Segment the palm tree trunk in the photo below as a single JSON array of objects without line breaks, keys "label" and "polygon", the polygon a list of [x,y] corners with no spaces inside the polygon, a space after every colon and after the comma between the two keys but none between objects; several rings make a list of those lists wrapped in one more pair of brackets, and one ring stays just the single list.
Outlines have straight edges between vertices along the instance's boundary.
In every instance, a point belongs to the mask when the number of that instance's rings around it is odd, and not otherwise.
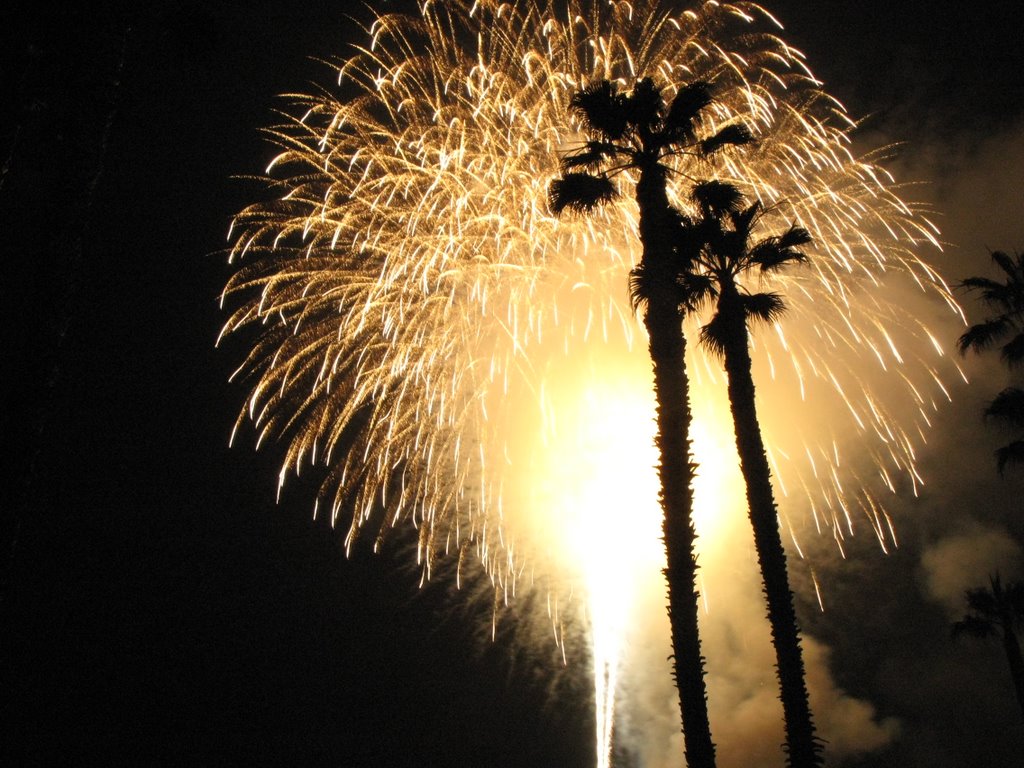
[{"label": "palm tree trunk", "polygon": [[1013,617],[1006,610],[1002,623],[1004,648],[1009,665],[1019,706],[1024,718],[1024,665],[1018,640],[1013,628]]},{"label": "palm tree trunk", "polygon": [[731,291],[723,289],[719,312],[730,321],[725,352],[725,365],[728,377],[728,392],[733,419],[737,449],[746,486],[748,506],[767,604],[767,613],[777,661],[777,671],[785,720],[787,765],[791,768],[816,768],[823,765],[822,746],[816,737],[805,681],[805,674],[792,594],[789,586],[786,561],[771,484],[769,466],[757,418],[746,325],[734,286]]},{"label": "palm tree trunk", "polygon": [[644,269],[657,276],[644,316],[654,374],[658,430],[656,441],[659,451],[660,500],[663,511],[663,531],[667,565],[664,573],[667,581],[675,679],[679,695],[686,763],[691,768],[715,768],[715,748],[711,738],[707,704],[704,662],[700,647],[696,579],[695,531],[692,520],[692,485],[694,466],[690,460],[689,430],[691,420],[685,364],[685,340],[682,329],[682,316],[671,278],[672,260],[670,211],[665,189],[664,171],[657,165],[642,170],[637,187]]}]

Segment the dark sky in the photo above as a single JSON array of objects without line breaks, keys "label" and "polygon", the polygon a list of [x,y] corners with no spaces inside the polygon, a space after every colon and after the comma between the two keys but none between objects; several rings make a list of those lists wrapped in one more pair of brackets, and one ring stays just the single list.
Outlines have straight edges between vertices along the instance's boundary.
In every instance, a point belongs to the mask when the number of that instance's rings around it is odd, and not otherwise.
[{"label": "dark sky", "polygon": [[[212,347],[223,318],[215,299],[228,274],[222,249],[230,217],[252,199],[256,186],[232,177],[259,172],[273,153],[256,131],[271,121],[275,95],[329,80],[311,57],[338,54],[351,29],[339,2],[167,3],[100,13],[32,3],[4,43],[0,124],[3,350],[1,437],[8,460],[0,501],[4,510],[0,654],[3,718],[12,733],[0,743],[0,760],[9,765],[81,764],[90,755],[110,764],[321,764],[363,766],[591,766],[593,725],[583,703],[587,681],[574,671],[550,677],[554,653],[518,650],[508,637],[491,646],[476,635],[489,609],[458,606],[417,589],[418,575],[397,550],[344,558],[339,534],[309,516],[312,485],[291,484],[287,504],[273,503],[278,455],[225,445],[243,391],[226,383],[237,358]],[[941,479],[923,499],[905,502],[904,549],[882,562],[873,554],[836,566],[831,612],[807,620],[832,649],[837,682],[903,723],[901,735],[888,751],[857,765],[1008,765],[1024,745],[997,648],[951,648],[934,564],[996,532],[1017,543],[1024,528],[1014,516],[1018,481],[1000,487],[987,461],[991,444],[973,421],[999,369],[981,366],[975,389],[937,422],[933,453],[922,461]],[[943,227],[954,241],[943,258],[953,280],[985,269],[985,247],[1024,248],[1019,183],[1024,141],[1024,61],[1016,3],[994,2],[941,13],[931,3],[857,2],[770,5],[826,84],[856,114],[873,113],[868,131],[909,141],[901,164],[932,183],[922,195],[944,209]],[[980,233],[977,222],[994,220],[981,185],[1008,192],[999,232]],[[949,479],[953,467],[972,470],[970,481]],[[946,443],[978,453],[966,463]]]}]

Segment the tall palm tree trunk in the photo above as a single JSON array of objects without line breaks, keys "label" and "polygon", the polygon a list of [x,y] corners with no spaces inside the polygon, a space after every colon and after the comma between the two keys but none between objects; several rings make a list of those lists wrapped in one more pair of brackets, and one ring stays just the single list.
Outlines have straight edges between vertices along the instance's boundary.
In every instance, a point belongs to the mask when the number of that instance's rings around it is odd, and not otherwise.
[{"label": "tall palm tree trunk", "polygon": [[1013,628],[1013,617],[1008,609],[1004,609],[1002,618],[1003,644],[1015,688],[1016,696],[1024,719],[1024,665],[1018,640]]},{"label": "tall palm tree trunk", "polygon": [[[663,511],[663,531],[667,565],[665,572],[668,590],[675,679],[679,696],[687,766],[691,768],[715,768],[715,748],[711,739],[704,674],[704,659],[701,653],[698,625],[698,598],[696,583],[695,531],[692,520],[692,485],[694,466],[691,462],[689,433],[691,418],[685,362],[685,342],[678,296],[672,290],[673,280],[657,279],[647,302],[644,321],[649,337],[649,350],[653,365],[658,427],[656,441],[659,451],[660,500]],[[673,256],[670,211],[665,188],[664,168],[653,164],[642,170],[636,191],[640,210],[640,238],[643,246],[642,265],[648,273],[671,272]]]},{"label": "tall palm tree trunk", "polygon": [[822,746],[816,737],[807,690],[792,593],[789,587],[786,560],[771,484],[769,466],[756,413],[755,396],[743,309],[730,310],[727,304],[741,300],[733,285],[729,291],[723,290],[720,312],[730,321],[724,352],[729,397],[739,458],[746,485],[748,506],[767,604],[767,613],[777,661],[777,671],[785,720],[787,763],[790,768],[816,768],[823,765]]}]

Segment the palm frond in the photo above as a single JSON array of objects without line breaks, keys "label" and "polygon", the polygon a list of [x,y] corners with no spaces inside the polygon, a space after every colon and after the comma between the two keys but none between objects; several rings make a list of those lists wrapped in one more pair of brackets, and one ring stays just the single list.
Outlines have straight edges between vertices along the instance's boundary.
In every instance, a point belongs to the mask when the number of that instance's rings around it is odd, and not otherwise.
[{"label": "palm frond", "polygon": [[994,453],[996,459],[998,473],[1003,477],[1008,467],[1024,464],[1024,440],[1016,440],[1008,444],[997,449]]},{"label": "palm frond", "polygon": [[762,272],[774,272],[791,263],[802,263],[807,261],[807,255],[796,248],[811,242],[811,235],[806,229],[794,225],[780,235],[772,236],[761,240],[752,247],[750,253],[750,260],[752,264],[757,264]]},{"label": "palm frond", "polygon": [[1024,314],[1024,253],[1017,252],[1012,257],[1001,251],[995,251],[990,253],[993,261],[1005,275],[1005,281],[1000,281],[985,277],[970,277],[963,280],[957,287],[965,290],[978,292],[985,303],[1006,313],[1019,316]]},{"label": "palm frond", "polygon": [[1005,312],[1024,311],[1024,284],[1017,284],[1011,283],[1003,284],[989,278],[979,277],[969,277],[960,282],[957,287],[965,290],[978,292],[982,301],[989,306]]},{"label": "palm frond", "polygon": [[684,271],[677,276],[676,281],[680,295],[680,304],[685,307],[687,311],[696,311],[706,304],[716,299],[719,294],[717,284],[711,276],[705,273],[696,273],[692,271]]},{"label": "palm frond", "polygon": [[664,123],[664,128],[667,139],[672,142],[691,142],[695,137],[696,124],[702,110],[712,103],[711,88],[710,83],[699,81],[686,85],[678,90],[669,107]]},{"label": "palm frond", "polygon": [[978,291],[983,293],[987,291],[996,291],[1005,290],[1006,285],[988,277],[975,276],[966,278],[957,284],[957,288],[969,291]]},{"label": "palm frond", "polygon": [[1011,369],[1016,367],[1024,363],[1024,333],[1018,332],[1011,340],[1002,346],[1000,354],[1001,360]]},{"label": "palm frond", "polygon": [[567,209],[577,213],[586,213],[615,199],[618,193],[611,181],[604,175],[597,176],[585,173],[574,172],[564,174],[561,178],[552,181],[549,187],[548,204],[557,216]]},{"label": "palm frond", "polygon": [[729,215],[734,231],[741,233],[745,240],[747,239],[763,213],[763,207],[759,200],[746,208],[733,210]]},{"label": "palm frond", "polygon": [[992,261],[1007,275],[1008,283],[1014,283],[1021,284],[1024,280],[1024,254],[1018,253],[1012,257],[1001,251],[993,251],[991,254]]},{"label": "palm frond", "polygon": [[587,141],[584,146],[565,155],[561,160],[561,167],[563,172],[568,172],[580,168],[595,169],[608,159],[615,156],[620,150],[617,146],[609,142]]},{"label": "palm frond", "polygon": [[782,296],[776,293],[767,292],[763,293],[742,295],[741,300],[744,313],[746,319],[770,323],[779,319],[784,313],[786,308]]},{"label": "palm frond", "polygon": [[729,340],[728,324],[720,311],[716,312],[708,322],[700,328],[700,344],[706,348],[713,356],[724,357],[727,344]]},{"label": "palm frond", "polygon": [[794,224],[781,235],[779,237],[779,243],[780,247],[788,249],[795,248],[810,244],[813,240],[812,236],[808,230]]},{"label": "palm frond", "polygon": [[1012,329],[1010,322],[1005,316],[1000,316],[972,326],[957,339],[957,350],[963,355],[972,350],[979,352],[989,349],[1007,335]]},{"label": "palm frond", "polygon": [[621,139],[626,132],[628,125],[627,119],[628,109],[626,97],[618,92],[614,84],[606,80],[593,83],[572,95],[569,107],[581,118],[588,129],[602,135],[612,141]]},{"label": "palm frond", "polygon": [[993,290],[1005,288],[1005,284],[999,282],[991,278],[979,276],[965,278],[955,286],[959,289],[964,289],[970,291],[978,291]]},{"label": "palm frond", "polygon": [[1024,389],[1016,387],[1008,387],[1000,392],[992,401],[984,411],[984,417],[994,419],[1015,426],[1024,426]]},{"label": "palm frond", "polygon": [[634,313],[646,306],[650,299],[653,286],[653,280],[647,272],[642,266],[639,265],[630,270],[628,283],[628,287],[631,307]]},{"label": "palm frond", "polygon": [[661,120],[664,103],[660,90],[651,78],[643,78],[637,82],[631,94],[626,101],[626,118],[629,125],[652,131]]},{"label": "palm frond", "polygon": [[735,185],[717,180],[707,180],[696,183],[691,191],[691,199],[704,213],[705,217],[719,217],[725,213],[737,210],[744,199],[741,191]]},{"label": "palm frond", "polygon": [[703,139],[700,143],[701,153],[707,156],[726,146],[739,146],[748,144],[754,141],[753,135],[747,126],[737,123],[726,126],[710,137]]}]

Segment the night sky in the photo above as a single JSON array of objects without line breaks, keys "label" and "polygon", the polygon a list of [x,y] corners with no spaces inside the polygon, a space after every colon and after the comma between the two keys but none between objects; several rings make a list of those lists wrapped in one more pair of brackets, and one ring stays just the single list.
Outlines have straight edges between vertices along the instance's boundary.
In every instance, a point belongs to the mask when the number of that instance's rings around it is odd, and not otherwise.
[{"label": "night sky", "polygon": [[[330,72],[312,58],[339,55],[354,34],[343,3],[154,2],[142,9],[71,10],[59,4],[33,3],[4,35],[0,73],[0,310],[3,314],[0,433],[5,456],[0,574],[0,705],[7,735],[0,741],[0,761],[8,765],[83,764],[90,756],[111,765],[592,766],[593,736],[585,665],[561,669],[555,649],[523,647],[503,631],[494,645],[480,638],[491,608],[448,598],[442,583],[419,589],[419,575],[399,543],[374,556],[367,540],[346,560],[339,532],[310,518],[315,479],[290,482],[282,503],[274,504],[279,453],[226,443],[245,390],[226,381],[241,356],[240,346],[213,347],[224,318],[216,299],[229,272],[223,250],[230,217],[261,192],[251,180],[276,152],[257,133],[274,120],[275,95],[331,82]],[[952,643],[947,634],[959,594],[995,567],[1022,576],[1021,476],[999,480],[990,455],[1001,435],[983,428],[979,409],[1007,380],[995,361],[969,359],[970,384],[956,389],[920,459],[927,486],[919,497],[893,499],[901,548],[883,557],[867,532],[825,573],[827,611],[805,611],[805,628],[829,649],[835,683],[896,725],[889,744],[850,766],[1001,766],[1021,763],[1024,734],[998,644]],[[893,167],[899,177],[927,182],[904,196],[930,203],[949,245],[933,259],[951,281],[988,271],[987,248],[1024,249],[1024,52],[1018,3],[970,4],[945,14],[922,2],[800,3],[769,4],[816,73],[855,116],[870,115],[861,132],[870,144],[906,141]]]}]

